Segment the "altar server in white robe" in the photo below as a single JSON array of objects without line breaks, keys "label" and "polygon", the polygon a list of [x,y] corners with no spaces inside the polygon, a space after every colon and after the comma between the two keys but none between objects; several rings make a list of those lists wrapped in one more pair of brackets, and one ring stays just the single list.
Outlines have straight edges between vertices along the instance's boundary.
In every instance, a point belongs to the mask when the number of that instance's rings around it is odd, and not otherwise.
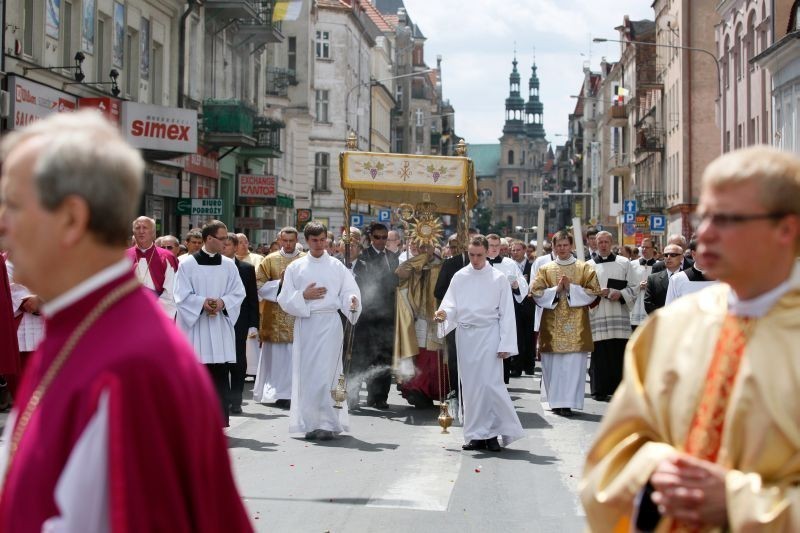
[{"label": "altar server in white robe", "polygon": [[444,323],[443,334],[456,330],[456,344],[464,414],[464,444],[462,448],[466,450],[488,449],[493,452],[502,450],[498,437],[504,447],[525,435],[503,380],[503,359],[517,353],[515,314],[507,276],[488,265],[487,259],[488,243],[484,236],[476,236],[471,240],[468,250],[470,264],[455,274],[435,316],[436,320]]},{"label": "altar server in white robe", "polygon": [[234,329],[246,293],[234,261],[221,255],[228,229],[222,222],[214,220],[207,223],[202,229],[204,244],[200,251],[180,263],[175,284],[175,300],[177,308],[177,323],[185,333],[199,359],[208,370],[220,397],[226,428],[228,424],[228,404],[230,393],[229,373],[226,364],[236,362],[235,334]]},{"label": "altar server in white robe", "polygon": [[313,221],[304,226],[304,235],[310,251],[307,255],[291,263],[286,269],[278,298],[278,302],[282,309],[295,317],[292,351],[292,391],[289,421],[289,433],[304,433],[307,439],[329,440],[339,433],[349,430],[347,403],[340,409],[335,409],[331,394],[342,371],[342,353],[343,327],[338,311],[342,312],[353,325],[361,313],[360,291],[350,271],[338,260],[327,254],[327,229],[323,224]]}]

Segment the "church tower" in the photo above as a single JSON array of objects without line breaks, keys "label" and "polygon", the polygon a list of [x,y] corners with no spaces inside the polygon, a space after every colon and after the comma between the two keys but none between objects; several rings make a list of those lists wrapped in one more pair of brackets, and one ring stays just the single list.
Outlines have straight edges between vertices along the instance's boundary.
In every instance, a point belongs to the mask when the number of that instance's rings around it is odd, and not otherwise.
[{"label": "church tower", "polygon": [[537,75],[537,67],[534,61],[531,76],[529,80],[529,98],[525,108],[525,131],[528,137],[532,139],[539,139],[543,140],[545,137],[545,132],[543,122],[543,106],[539,96],[539,79]]},{"label": "church tower", "polygon": [[513,69],[509,77],[509,84],[510,88],[509,95],[505,102],[506,112],[506,119],[503,131],[504,134],[522,133],[525,131],[524,118],[524,109],[525,103],[520,94],[520,84],[521,78],[517,68],[518,63],[515,55],[513,61]]}]

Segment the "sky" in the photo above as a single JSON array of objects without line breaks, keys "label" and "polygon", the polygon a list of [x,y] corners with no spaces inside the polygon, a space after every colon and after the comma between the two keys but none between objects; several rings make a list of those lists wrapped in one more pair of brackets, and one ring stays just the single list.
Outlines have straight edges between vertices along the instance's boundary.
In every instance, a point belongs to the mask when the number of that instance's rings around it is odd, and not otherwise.
[{"label": "sky", "polygon": [[425,60],[429,66],[435,67],[437,54],[442,56],[442,73],[443,95],[455,107],[455,132],[471,144],[496,143],[501,135],[505,117],[505,100],[509,93],[509,79],[515,47],[521,79],[520,91],[526,102],[534,52],[540,84],[540,99],[544,105],[544,123],[547,139],[556,145],[565,143],[568,126],[568,115],[574,111],[576,100],[569,96],[578,94],[583,82],[583,66],[588,61],[593,71],[598,71],[602,57],[614,62],[620,56],[619,43],[591,43],[593,37],[619,38],[614,28],[622,24],[625,14],[632,20],[653,19],[652,0],[404,0],[408,13],[426,37]]}]

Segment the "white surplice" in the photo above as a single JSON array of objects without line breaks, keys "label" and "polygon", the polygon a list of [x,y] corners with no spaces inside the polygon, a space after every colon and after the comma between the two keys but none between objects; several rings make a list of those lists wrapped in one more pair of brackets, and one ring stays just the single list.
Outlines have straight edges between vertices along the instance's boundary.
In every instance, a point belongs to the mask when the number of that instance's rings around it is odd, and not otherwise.
[{"label": "white surplice", "polygon": [[[235,337],[234,326],[239,316],[241,305],[245,297],[245,289],[234,261],[223,256],[221,265],[199,265],[193,255],[179,264],[174,291],[174,297],[177,308],[177,323],[186,335],[202,364],[218,364],[236,361]],[[207,298],[223,299],[225,313],[221,310],[212,317],[202,309]]]},{"label": "white surplice", "polygon": [[682,297],[699,291],[718,282],[710,280],[704,281],[694,281],[690,280],[685,270],[672,275],[669,279],[665,302],[665,306]]},{"label": "white surplice", "polygon": [[[174,286],[176,273],[171,264],[167,262],[165,270],[165,276],[163,286],[163,291],[158,296],[159,302],[164,310],[171,319],[175,319],[176,313],[176,304],[174,298]],[[152,291],[156,291],[149,268],[148,261],[144,258],[139,258],[133,268],[134,274],[143,286]],[[158,261],[159,257],[156,250],[150,261]],[[190,257],[189,253],[181,257]]]},{"label": "white surplice", "polygon": [[601,288],[608,288],[609,279],[620,280],[626,282],[626,287],[620,291],[622,300],[611,300],[607,298],[601,298],[599,304],[590,311],[590,317],[593,340],[597,342],[611,339],[630,339],[631,331],[630,315],[639,292],[638,283],[638,278],[630,261],[621,256],[616,256],[614,261],[597,263],[594,258],[586,263],[594,268]]},{"label": "white surplice", "polygon": [[527,297],[529,286],[518,266],[517,263],[510,258],[504,257],[501,262],[493,265],[487,262],[488,265],[499,271],[505,276],[508,281],[509,285],[514,281],[517,281],[519,288],[518,294],[514,294],[514,298],[519,304]]},{"label": "white surplice", "polygon": [[22,305],[25,299],[34,296],[27,287],[15,282],[14,275],[15,270],[12,261],[6,261],[7,271],[11,294],[12,307],[15,317],[22,316],[17,332],[18,346],[20,352],[30,352],[34,351],[44,336],[44,321],[41,315],[36,315],[22,311]]},{"label": "white surplice", "polygon": [[[536,258],[531,268],[530,279],[532,283],[536,278],[539,269],[543,266],[553,261],[555,256],[551,253],[547,253]],[[535,333],[540,331],[541,318],[543,310],[541,306],[537,305],[535,309],[534,329]]]},{"label": "white surplice", "polygon": [[503,380],[503,363],[497,354],[506,351],[511,355],[517,354],[516,327],[513,303],[506,275],[488,264],[478,271],[470,264],[463,268],[454,275],[440,307],[447,315],[442,334],[446,334],[455,329],[459,375],[461,385],[464,416],[464,441],[479,440],[500,437],[504,446],[524,436],[524,432]]},{"label": "white surplice", "polygon": [[[640,325],[648,316],[644,306],[644,302],[645,290],[639,289],[637,297],[630,314],[630,319],[631,325]],[[631,261],[631,267],[636,277],[637,283],[646,280],[652,272],[652,266],[648,265],[642,265],[639,260]]]},{"label": "white surplice", "polygon": [[[342,352],[343,330],[339,310],[353,323],[357,321],[361,311],[361,297],[359,288],[349,270],[342,263],[325,252],[321,257],[316,258],[309,254],[291,263],[286,269],[282,286],[277,300],[283,310],[296,317],[292,347],[292,385],[289,433],[305,433],[320,429],[338,433],[350,430],[346,402],[341,409],[334,409],[330,390],[335,389],[342,370]],[[302,292],[312,283],[328,289],[323,299],[305,300]],[[354,295],[358,299],[357,311],[350,313],[351,299]]]}]

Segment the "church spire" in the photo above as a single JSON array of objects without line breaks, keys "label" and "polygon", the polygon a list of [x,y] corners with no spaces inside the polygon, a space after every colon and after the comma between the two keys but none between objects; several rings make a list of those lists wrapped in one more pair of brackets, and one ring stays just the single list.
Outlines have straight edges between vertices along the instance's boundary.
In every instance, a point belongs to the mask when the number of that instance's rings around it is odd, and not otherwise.
[{"label": "church spire", "polygon": [[506,100],[506,118],[505,125],[503,129],[503,133],[525,133],[524,112],[525,103],[520,94],[520,84],[521,78],[517,67],[518,63],[515,50],[512,63],[513,67],[512,71],[509,77],[509,96]]},{"label": "church spire", "polygon": [[540,99],[539,90],[540,86],[535,59],[535,48],[534,50],[534,59],[531,76],[529,80],[529,99],[525,107],[525,131],[528,136],[535,139],[545,139],[545,133],[543,123],[543,105]]}]

